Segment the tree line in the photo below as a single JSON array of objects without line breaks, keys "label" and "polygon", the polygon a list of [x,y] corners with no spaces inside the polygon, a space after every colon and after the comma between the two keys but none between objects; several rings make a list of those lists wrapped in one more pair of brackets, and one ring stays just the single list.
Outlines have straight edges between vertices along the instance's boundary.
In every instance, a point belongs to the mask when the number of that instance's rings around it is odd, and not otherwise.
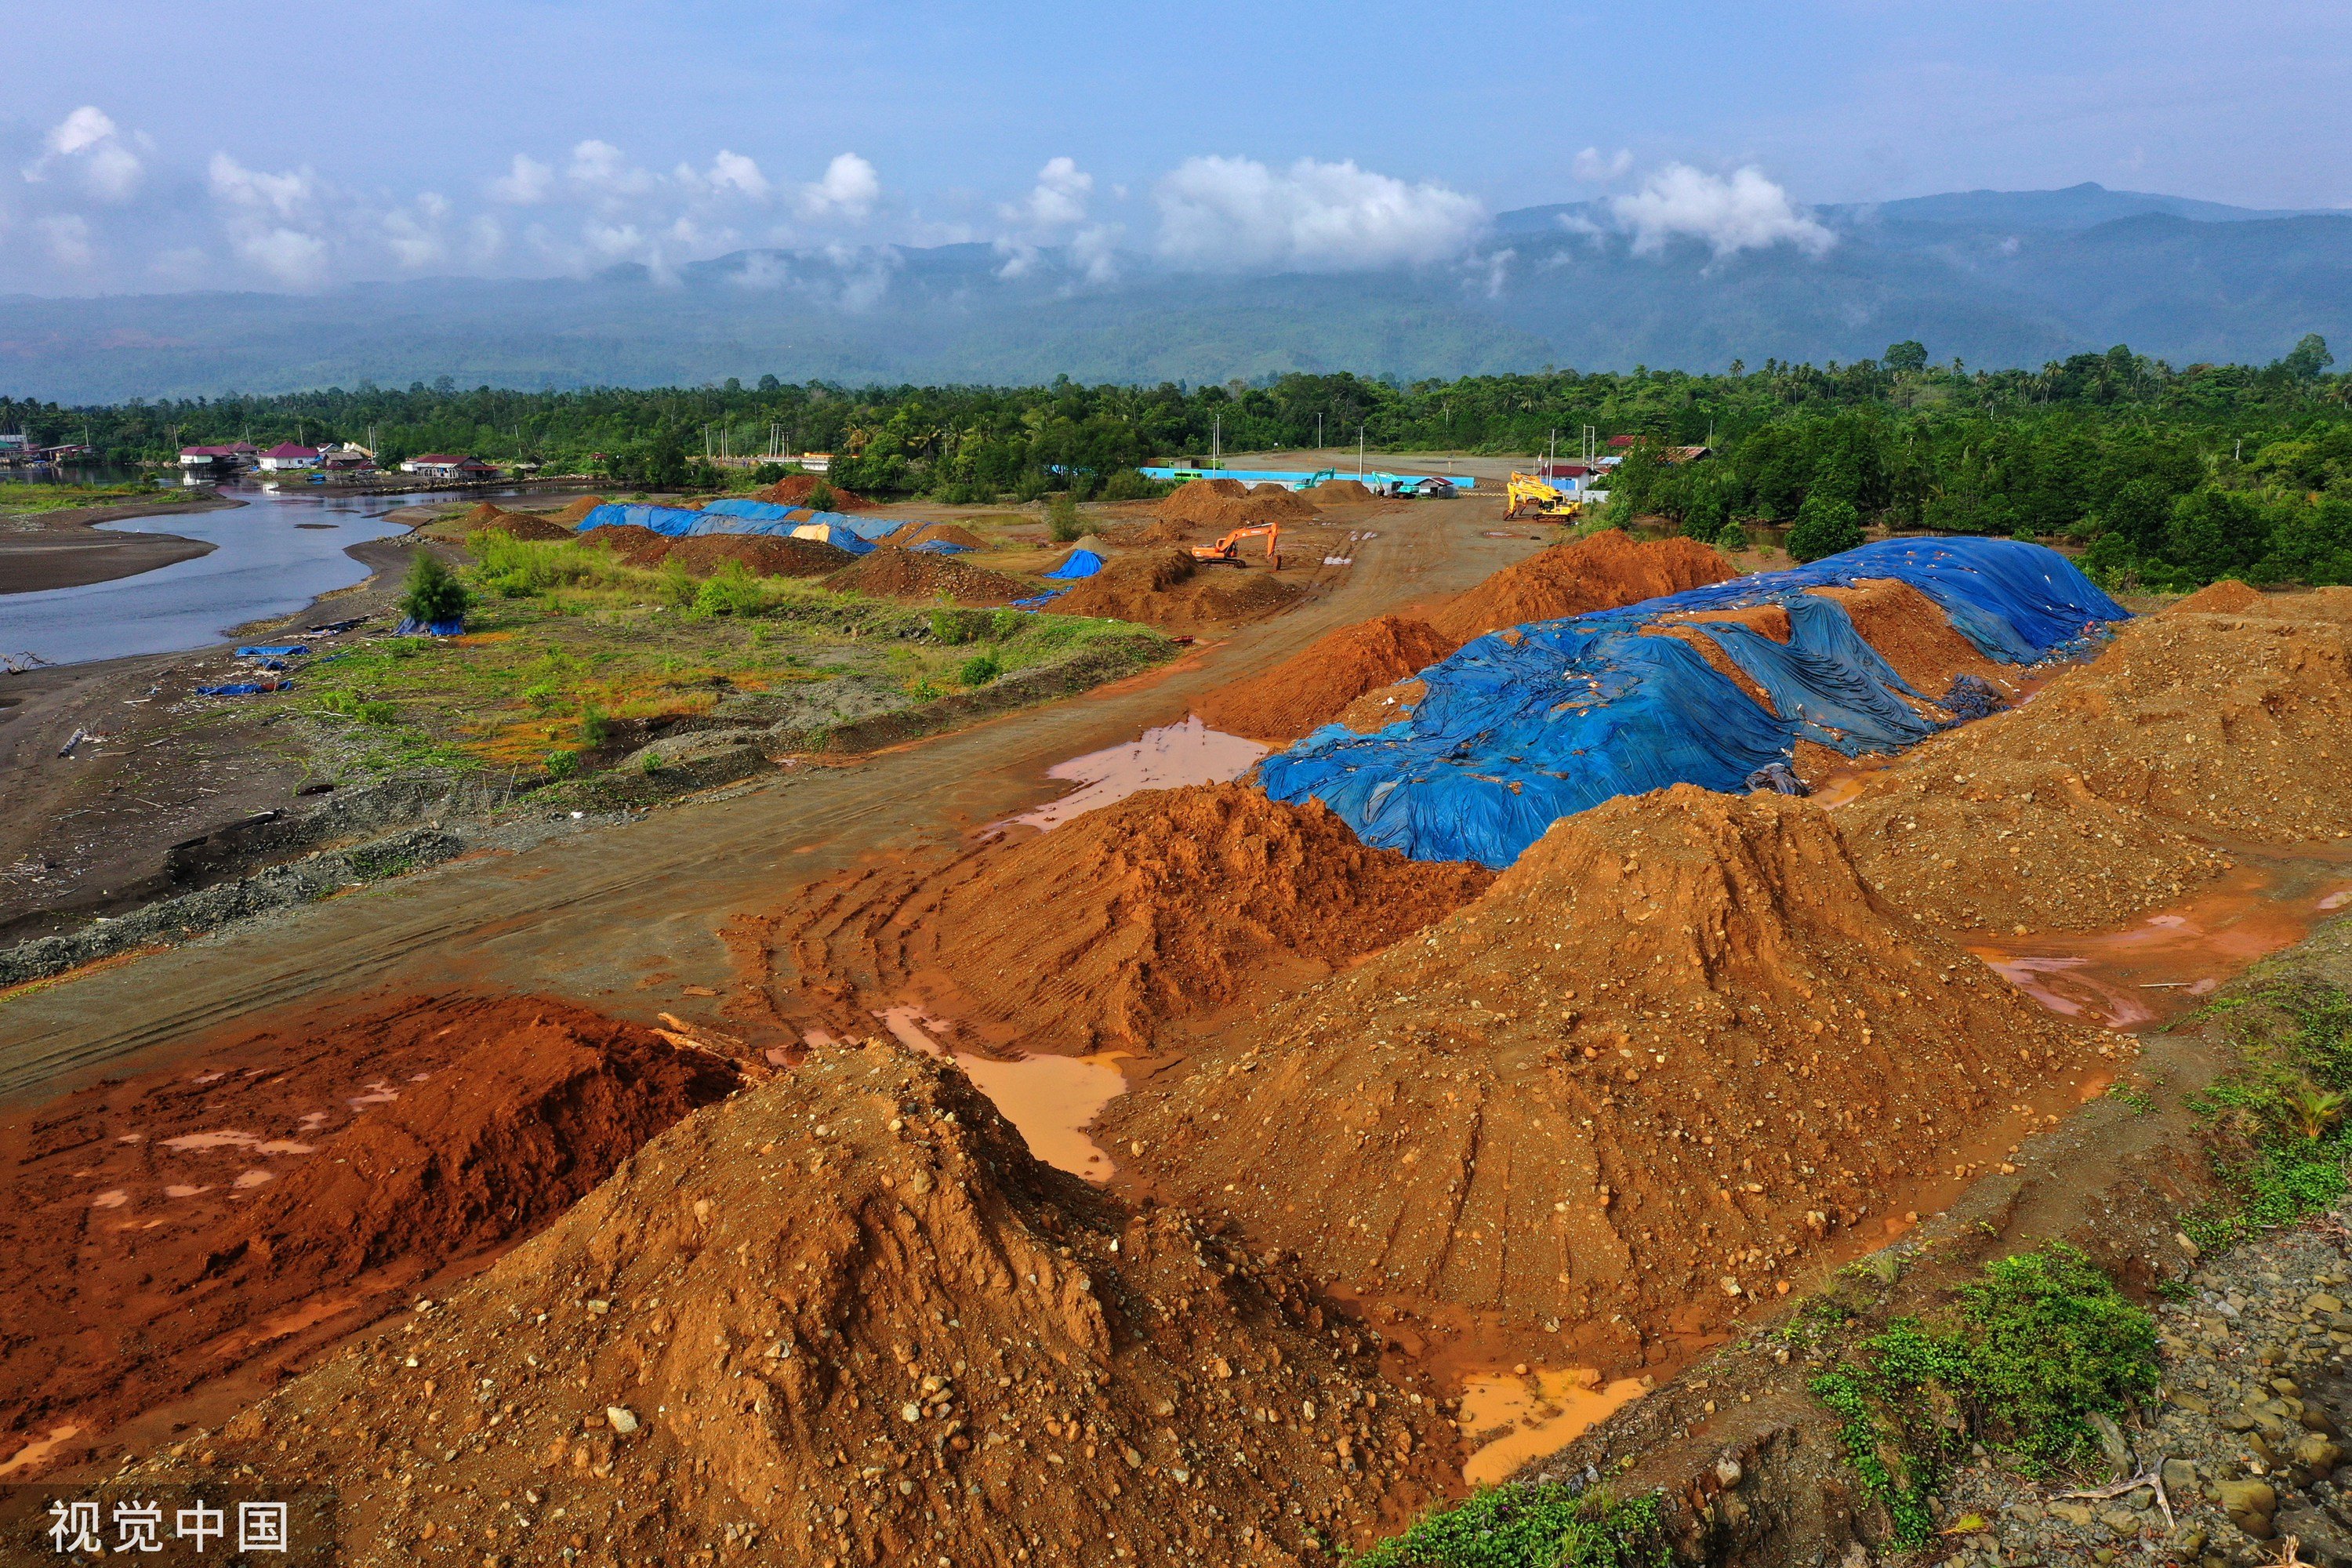
[{"label": "tree line", "polygon": [[[2315,334],[2270,365],[2170,365],[2120,347],[2028,370],[1976,371],[1907,342],[1853,364],[1735,363],[1726,372],[1541,373],[1402,383],[1347,374],[1288,374],[1249,384],[888,387],[731,381],[704,387],[530,392],[437,384],[73,407],[0,397],[0,426],[44,443],[88,438],[102,461],[167,462],[182,444],[361,441],[388,462],[438,449],[600,476],[645,489],[709,481],[704,452],[831,451],[833,482],[864,493],[971,501],[1148,493],[1135,468],[1227,452],[1322,447],[1529,456],[1630,437],[1630,456],[1612,480],[1614,516],[1663,516],[1700,535],[1760,523],[1796,523],[1801,545],[1841,540],[1868,525],[2076,541],[2091,568],[2110,582],[2182,586],[2225,574],[2316,583],[2352,583],[2352,384]],[[1679,462],[1674,448],[1701,444],[1715,456]]]}]

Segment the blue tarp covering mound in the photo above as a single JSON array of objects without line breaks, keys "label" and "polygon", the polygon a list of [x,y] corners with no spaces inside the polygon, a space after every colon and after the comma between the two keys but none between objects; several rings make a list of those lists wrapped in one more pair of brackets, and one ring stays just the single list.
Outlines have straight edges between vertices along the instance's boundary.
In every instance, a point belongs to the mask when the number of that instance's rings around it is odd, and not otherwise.
[{"label": "blue tarp covering mound", "polygon": [[1087,578],[1098,574],[1104,567],[1103,558],[1094,552],[1081,548],[1074,550],[1068,558],[1055,568],[1042,574],[1046,578],[1067,580]]},{"label": "blue tarp covering mound", "polygon": [[[2054,551],[2002,539],[1888,540],[1790,571],[1751,575],[1637,605],[1483,636],[1420,676],[1428,689],[1410,718],[1369,735],[1330,725],[1260,763],[1259,779],[1273,799],[1325,802],[1367,842],[1425,859],[1469,859],[1506,868],[1555,820],[1618,796],[1684,783],[1738,793],[1755,770],[1790,760],[1801,738],[1851,754],[1906,747],[1950,722],[1906,699],[1923,699],[1855,631],[1843,605],[1804,589],[1895,578],[1919,589],[1989,658],[2027,665],[2072,650],[2128,615]],[[1693,626],[1769,696],[1769,713],[1684,639],[1643,629],[1694,612],[1780,605],[1792,629],[1786,646],[1733,621]]]},{"label": "blue tarp covering mound", "polygon": [[935,538],[916,543],[908,547],[914,551],[946,555],[971,552],[972,547],[947,540]]},{"label": "blue tarp covering mound", "polygon": [[241,658],[279,658],[308,655],[311,650],[305,645],[290,644],[287,645],[259,645],[241,647],[235,649],[235,656]]},{"label": "blue tarp covering mound", "polygon": [[671,538],[714,534],[792,535],[803,527],[823,527],[824,540],[860,555],[900,530],[914,530],[923,525],[910,521],[792,508],[746,500],[726,499],[697,510],[637,503],[610,503],[591,509],[575,531],[584,534],[603,526],[639,526]]}]

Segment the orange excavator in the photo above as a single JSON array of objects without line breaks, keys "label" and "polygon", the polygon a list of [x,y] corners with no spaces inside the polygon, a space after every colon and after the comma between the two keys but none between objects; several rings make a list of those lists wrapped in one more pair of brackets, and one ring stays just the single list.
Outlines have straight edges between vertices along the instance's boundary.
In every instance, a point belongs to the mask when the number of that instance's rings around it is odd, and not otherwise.
[{"label": "orange excavator", "polygon": [[1192,546],[1191,553],[1196,562],[1205,563],[1224,563],[1242,565],[1241,541],[1262,536],[1266,540],[1265,553],[1271,570],[1280,571],[1279,537],[1280,528],[1278,522],[1236,527],[1213,544]]}]

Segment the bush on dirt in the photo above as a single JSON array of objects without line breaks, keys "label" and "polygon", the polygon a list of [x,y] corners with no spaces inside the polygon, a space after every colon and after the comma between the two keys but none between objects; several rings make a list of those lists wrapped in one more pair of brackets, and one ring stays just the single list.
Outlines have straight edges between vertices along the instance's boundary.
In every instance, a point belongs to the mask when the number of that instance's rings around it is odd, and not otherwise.
[{"label": "bush on dirt", "polygon": [[2352,1093],[2352,993],[2326,984],[2285,984],[2215,1004],[2210,1013],[2226,1020],[2241,1065],[2189,1101],[2215,1124],[2212,1161],[2223,1194],[2192,1213],[2183,1230],[2203,1248],[2222,1247],[2255,1231],[2293,1224],[2337,1205],[2347,1190],[2347,1163],[2352,1161],[2352,1124],[2346,1120],[2347,1095]]},{"label": "bush on dirt", "polygon": [[965,688],[975,688],[987,685],[999,678],[1003,671],[1001,663],[992,651],[984,651],[965,661],[959,671],[959,680]]},{"label": "bush on dirt", "polygon": [[1402,1533],[1352,1559],[1351,1568],[1661,1568],[1672,1559],[1659,1505],[1652,1497],[1619,1501],[1600,1491],[1579,1492],[1564,1482],[1530,1487],[1503,1486],[1482,1492],[1452,1508],[1428,1515]]},{"label": "bush on dirt", "polygon": [[404,615],[419,622],[430,624],[456,620],[463,616],[470,601],[470,594],[432,551],[418,549],[397,605]]},{"label": "bush on dirt", "polygon": [[1956,1323],[1942,1330],[1904,1318],[1853,1347],[1843,1363],[1812,1381],[1812,1391],[1844,1421],[1842,1438],[1865,1491],[1887,1509],[1900,1538],[1909,1545],[1924,1543],[1934,1531],[1930,1502],[1950,1462],[1973,1436],[2011,1452],[2028,1474],[2045,1475],[2074,1466],[2097,1447],[2093,1416],[2116,1415],[2158,1387],[2157,1335],[2151,1314],[2122,1296],[2110,1278],[2074,1248],[2056,1243],[1988,1265],[1982,1279],[1961,1289]]},{"label": "bush on dirt", "polygon": [[1075,501],[1068,493],[1055,495],[1048,505],[1047,521],[1049,538],[1055,543],[1072,543],[1081,537],[1081,528]]}]

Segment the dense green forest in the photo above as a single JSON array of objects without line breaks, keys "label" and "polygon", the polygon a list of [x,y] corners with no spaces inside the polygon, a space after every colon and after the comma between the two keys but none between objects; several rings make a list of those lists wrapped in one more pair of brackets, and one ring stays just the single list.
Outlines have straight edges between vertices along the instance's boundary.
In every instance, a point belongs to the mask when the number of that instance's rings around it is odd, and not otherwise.
[{"label": "dense green forest", "polygon": [[[528,459],[642,488],[698,480],[704,449],[835,451],[836,482],[869,494],[922,492],[954,500],[1026,500],[1074,485],[1083,495],[1135,493],[1135,466],[1242,450],[1353,446],[1360,430],[1370,450],[1525,454],[1577,448],[1585,431],[1637,442],[1614,484],[1613,515],[1662,514],[1707,536],[1741,523],[1798,521],[1800,540],[1836,543],[1864,524],[2075,540],[2106,582],[2180,587],[2230,574],[2274,582],[2352,583],[2352,375],[2334,374],[2327,344],[2314,335],[2273,364],[2170,366],[2120,347],[2028,371],[1975,372],[1908,342],[1854,363],[1734,365],[1728,374],[1552,373],[1397,384],[1348,375],[1288,374],[1260,384],[849,388],[762,380],[692,388],[527,393],[439,384],[81,408],[0,399],[0,429],[22,429],[40,442],[88,439],[108,461],[163,461],[183,443],[368,440],[387,461],[429,450],[467,451],[500,462]],[[1665,461],[1668,447],[1706,443],[1717,457],[1696,464]]]}]

